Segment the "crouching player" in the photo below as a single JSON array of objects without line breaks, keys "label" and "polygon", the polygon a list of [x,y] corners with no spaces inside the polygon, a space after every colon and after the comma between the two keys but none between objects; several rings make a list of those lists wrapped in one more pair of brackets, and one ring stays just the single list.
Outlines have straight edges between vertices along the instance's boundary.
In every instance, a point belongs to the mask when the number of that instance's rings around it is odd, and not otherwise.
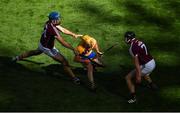
[{"label": "crouching player", "polygon": [[128,87],[128,88],[130,92],[130,100],[129,98],[128,103],[132,103],[136,102],[135,87],[132,81],[132,78],[135,77],[136,79],[136,83],[138,83],[138,85],[141,81],[141,77],[142,77],[146,80],[147,80],[149,84],[148,85],[150,88],[157,89],[157,87],[152,81],[149,75],[154,70],[155,66],[155,61],[148,51],[146,46],[143,42],[136,39],[135,37],[135,33],[130,31],[127,31],[124,36],[125,38],[125,42],[130,45],[129,51],[131,55],[133,58],[134,63],[135,67],[135,69],[128,73],[126,77],[125,77]]},{"label": "crouching player", "polygon": [[76,48],[79,54],[75,56],[74,61],[82,63],[87,69],[87,73],[88,79],[90,84],[89,85],[91,90],[94,91],[96,90],[95,82],[94,81],[93,72],[94,66],[99,66],[103,67],[102,61],[101,63],[98,56],[98,55],[102,55],[103,53],[99,51],[99,48],[97,42],[94,38],[89,36],[90,35],[85,35],[81,37],[81,41],[77,47],[78,48]]}]

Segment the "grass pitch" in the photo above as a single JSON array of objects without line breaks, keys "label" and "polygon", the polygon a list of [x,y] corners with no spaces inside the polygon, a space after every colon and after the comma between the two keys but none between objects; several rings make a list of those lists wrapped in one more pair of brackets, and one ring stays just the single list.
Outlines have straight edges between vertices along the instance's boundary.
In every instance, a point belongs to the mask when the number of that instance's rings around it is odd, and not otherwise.
[{"label": "grass pitch", "polygon": [[[1,25],[0,30],[0,111],[180,111],[180,79],[179,74],[180,60],[179,56],[180,48],[180,35],[179,31],[180,25],[179,12],[180,0],[140,0],[136,1],[132,0],[63,0],[65,1],[53,0],[0,0],[0,12],[1,16],[0,21]],[[97,93],[92,93],[83,85],[75,86],[63,72],[61,65],[60,65],[47,56],[43,54],[39,56],[29,58],[25,61],[21,61],[15,64],[10,63],[11,57],[19,54],[25,51],[37,48],[43,27],[44,22],[47,20],[47,15],[52,11],[57,11],[61,12],[62,18],[62,26],[67,28],[76,33],[84,34],[88,34],[96,38],[99,43],[101,49],[104,50],[118,42],[118,46],[115,47],[105,55],[103,59],[107,67],[96,72],[94,77],[98,87]],[[128,52],[128,47],[123,40],[123,35],[126,30],[131,30],[136,32],[138,38],[146,42],[150,50],[156,61],[157,66],[151,76],[160,88],[160,91],[154,92],[144,87],[139,87],[137,90],[138,104],[127,104],[126,99],[128,92],[125,81],[123,78],[133,67],[131,58]],[[78,76],[85,82],[87,81],[86,72],[82,71],[81,65],[73,62],[73,54],[70,50],[66,49],[56,42],[56,46],[64,55],[74,67],[73,70],[77,76]],[[80,39],[74,40],[69,36],[61,34],[65,39],[75,47],[78,43]]]}]

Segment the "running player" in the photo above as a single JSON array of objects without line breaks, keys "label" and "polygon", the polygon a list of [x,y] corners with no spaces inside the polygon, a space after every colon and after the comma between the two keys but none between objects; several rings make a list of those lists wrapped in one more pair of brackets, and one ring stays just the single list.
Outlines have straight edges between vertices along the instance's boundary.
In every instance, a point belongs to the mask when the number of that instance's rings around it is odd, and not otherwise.
[{"label": "running player", "polygon": [[[63,65],[65,71],[72,79],[74,83],[79,84],[80,82],[79,78],[76,77],[72,71],[70,67],[68,62],[62,54],[56,49],[54,45],[55,39],[65,47],[71,50],[76,54],[77,52],[70,44],[66,42],[60,34],[57,28],[55,27],[58,26],[60,23],[60,14],[57,12],[51,12],[48,17],[49,17],[49,19],[45,24],[43,32],[41,36],[38,48],[34,50],[28,51],[20,55],[13,58],[13,62],[14,60],[15,62],[31,56],[40,55],[38,54],[44,53],[49,56],[55,60],[59,62]],[[72,36],[76,38],[83,35],[79,35],[72,32],[64,28],[63,30],[63,27],[60,31],[64,33]]]}]

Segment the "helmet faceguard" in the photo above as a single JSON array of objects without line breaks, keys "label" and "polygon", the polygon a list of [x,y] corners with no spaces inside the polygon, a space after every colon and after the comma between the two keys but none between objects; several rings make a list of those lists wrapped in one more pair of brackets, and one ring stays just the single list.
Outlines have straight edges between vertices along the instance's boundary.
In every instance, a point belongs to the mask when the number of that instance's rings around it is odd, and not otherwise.
[{"label": "helmet faceguard", "polygon": [[49,19],[52,23],[52,24],[57,25],[61,24],[60,23],[60,14],[57,12],[51,12],[48,17]]},{"label": "helmet faceguard", "polygon": [[127,31],[124,35],[125,41],[126,43],[130,43],[131,40],[135,38],[135,33],[131,31]]}]

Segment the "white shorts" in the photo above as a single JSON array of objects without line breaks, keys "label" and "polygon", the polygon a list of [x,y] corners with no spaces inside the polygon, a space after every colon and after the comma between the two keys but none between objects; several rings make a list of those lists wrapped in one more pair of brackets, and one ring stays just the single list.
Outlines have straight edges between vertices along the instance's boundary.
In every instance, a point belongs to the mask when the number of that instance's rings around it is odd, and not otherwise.
[{"label": "white shorts", "polygon": [[[151,74],[151,73],[154,69],[156,65],[154,59],[153,59],[147,63],[143,65],[140,65],[141,73],[142,76]],[[130,73],[132,76],[136,75],[136,69],[135,69],[130,72]]]},{"label": "white shorts", "polygon": [[51,57],[57,56],[56,55],[60,52],[54,47],[51,49],[44,47],[43,47],[41,43],[39,43],[38,50],[42,51],[42,52]]}]

